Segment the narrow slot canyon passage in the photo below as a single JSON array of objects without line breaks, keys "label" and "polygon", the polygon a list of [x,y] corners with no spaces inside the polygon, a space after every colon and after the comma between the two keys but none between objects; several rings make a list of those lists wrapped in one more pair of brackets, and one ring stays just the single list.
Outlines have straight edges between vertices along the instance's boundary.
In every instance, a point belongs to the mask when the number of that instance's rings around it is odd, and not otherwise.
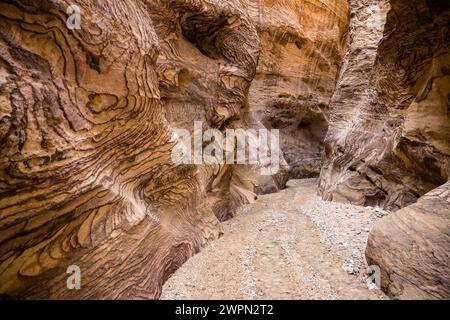
[{"label": "narrow slot canyon passage", "polygon": [[161,299],[192,299],[196,300],[211,299],[277,299],[301,300],[310,299],[386,299],[385,295],[377,288],[368,286],[366,271],[368,266],[364,257],[364,252],[369,232],[374,223],[388,213],[380,209],[359,207],[354,205],[325,202],[317,196],[317,179],[290,180],[286,189],[278,193],[260,196],[256,202],[241,208],[237,216],[224,223],[224,235],[186,262],[164,285]]},{"label": "narrow slot canyon passage", "polygon": [[0,0],[0,299],[39,300],[276,299],[450,299],[450,0],[67,0]]}]

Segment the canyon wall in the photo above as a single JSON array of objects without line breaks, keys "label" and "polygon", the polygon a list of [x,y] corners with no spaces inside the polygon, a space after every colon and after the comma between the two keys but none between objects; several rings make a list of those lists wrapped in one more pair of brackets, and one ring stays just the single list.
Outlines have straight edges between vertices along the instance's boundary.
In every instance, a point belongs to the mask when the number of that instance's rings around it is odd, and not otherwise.
[{"label": "canyon wall", "polygon": [[[178,267],[210,241],[221,235],[220,221],[232,217],[237,207],[254,200],[258,194],[279,191],[288,177],[288,168],[282,156],[280,171],[272,176],[262,176],[257,165],[175,165],[170,157],[180,141],[174,130],[181,128],[193,133],[193,121],[202,121],[202,129],[253,129],[278,127],[266,113],[277,113],[279,98],[289,114],[301,113],[292,124],[305,145],[299,152],[319,154],[325,129],[323,110],[331,94],[344,44],[347,25],[347,4],[340,1],[256,1],[158,0],[44,1],[12,0],[0,4],[0,296],[27,299],[33,298],[84,299],[146,299],[159,297],[162,284]],[[67,267],[77,265],[81,272],[81,289],[72,291],[67,288]],[[69,29],[66,23],[71,14],[66,10],[71,4],[81,8],[81,29]],[[283,146],[289,160],[290,137],[282,133]],[[321,103],[321,108],[303,103],[310,95]],[[318,163],[301,170],[301,175],[317,171]],[[313,136],[315,145],[309,151],[306,140]],[[282,30],[288,25],[292,26],[284,36]],[[276,68],[273,59],[284,62]],[[298,76],[292,68],[303,70]]]},{"label": "canyon wall", "polygon": [[350,48],[345,58],[338,84],[330,106],[330,128],[325,141],[326,157],[321,173],[320,190],[325,199],[351,202],[362,205],[382,206],[391,209],[399,209],[415,202],[421,196],[449,180],[450,170],[449,65],[449,9],[446,1],[378,1],[360,0],[350,2],[352,10]]},{"label": "canyon wall", "polygon": [[262,49],[256,75],[251,85],[249,100],[250,107],[249,111],[267,127],[280,130],[283,154],[290,167],[290,178],[301,178],[319,176],[323,155],[323,143],[328,127],[327,121],[328,107],[336,84],[339,68],[346,49],[348,30],[348,6],[346,1],[338,0],[321,1],[317,0],[296,0],[264,1],[250,1],[249,11],[260,36]]},{"label": "canyon wall", "polygon": [[[185,261],[222,233],[220,222],[233,217],[237,208],[255,200],[258,195],[282,190],[287,179],[321,175],[319,191],[325,199],[401,210],[381,221],[371,232],[366,254],[368,261],[381,267],[384,289],[391,297],[448,298],[450,224],[449,220],[450,130],[450,8],[446,1],[406,0],[349,0],[300,0],[101,0],[51,1],[12,0],[0,2],[0,297],[79,299],[148,299],[160,297],[162,283]],[[201,132],[215,128],[224,134],[229,129],[280,129],[282,154],[278,173],[262,176],[260,165],[212,163],[175,165],[171,157],[181,140],[178,128],[195,135],[195,122],[201,122]],[[66,269],[73,264],[81,269],[81,290],[68,290]],[[75,3],[81,10],[81,29],[69,30],[67,8]]]},{"label": "canyon wall", "polygon": [[325,199],[374,206],[379,206],[394,210],[406,207],[379,222],[371,232],[366,253],[368,262],[381,268],[383,289],[390,297],[404,299],[416,298],[427,299],[449,298],[450,258],[450,209],[449,205],[450,147],[450,7],[449,1],[399,0],[384,1],[372,0],[351,0],[350,45],[344,60],[337,86],[330,107],[329,131],[325,140],[325,159],[320,181],[320,192]]},{"label": "canyon wall", "polygon": [[[194,131],[195,120],[201,122],[202,132],[215,128],[224,132],[228,129],[258,129],[263,127],[259,120],[252,123],[245,122],[242,116],[243,110],[248,109],[248,93],[250,84],[254,77],[261,48],[258,34],[247,13],[245,5],[237,1],[166,1],[148,0],[145,6],[150,15],[157,35],[160,50],[156,65],[164,116],[174,129],[186,129],[193,135],[203,133]],[[276,192],[283,187],[287,177],[287,167],[283,161],[280,170],[275,176],[261,176],[258,167],[243,165],[230,166],[218,162],[214,164],[196,166],[198,180],[202,186],[202,193],[207,195],[208,206],[219,220],[225,220],[231,217],[239,206],[253,201],[258,193]]]},{"label": "canyon wall", "polygon": [[450,241],[450,181],[419,199],[417,203],[398,211],[383,219],[376,224],[370,235],[366,252],[368,264],[380,266],[382,279],[381,284],[384,291],[392,298],[405,299],[450,299],[450,269],[449,265],[450,259],[449,255]]},{"label": "canyon wall", "polygon": [[[148,12],[141,1],[11,1],[0,3],[0,68],[1,72],[0,159],[0,293],[17,298],[158,298],[163,281],[190,256],[209,240],[219,236],[218,221],[206,204],[202,183],[194,167],[172,165],[171,151],[175,144],[170,124],[164,116],[157,70],[159,43]],[[66,24],[68,17],[66,11],[69,4],[77,4],[82,11],[81,30],[69,30]],[[66,270],[71,264],[81,268],[81,290],[68,290]]]}]

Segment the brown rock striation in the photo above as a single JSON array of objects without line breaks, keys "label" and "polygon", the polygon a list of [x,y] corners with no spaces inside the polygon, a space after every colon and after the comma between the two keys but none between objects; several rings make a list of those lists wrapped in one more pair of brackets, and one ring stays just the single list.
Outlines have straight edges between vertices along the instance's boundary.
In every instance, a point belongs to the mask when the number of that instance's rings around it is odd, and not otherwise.
[{"label": "brown rock striation", "polygon": [[428,299],[449,298],[450,207],[448,202],[450,165],[450,73],[450,44],[449,37],[450,5],[445,1],[405,1],[401,0],[381,1],[360,0],[351,2],[350,45],[330,108],[330,126],[325,143],[326,157],[321,173],[320,192],[325,199],[350,202],[363,205],[380,206],[395,210],[411,205],[380,221],[371,232],[366,253],[369,263],[381,267],[383,289],[393,298],[409,299],[413,298]]},{"label": "brown rock striation", "polygon": [[[321,172],[320,193],[326,199],[397,209],[411,205],[383,220],[372,230],[366,254],[368,261],[382,268],[384,289],[395,298],[448,298],[449,259],[450,91],[450,5],[445,1],[407,0],[349,0],[298,0],[150,0],[50,1],[10,0],[0,2],[0,297],[78,299],[148,299],[160,297],[162,284],[181,264],[222,233],[220,222],[234,216],[238,207],[253,201],[260,195],[281,190],[289,177],[311,177]],[[227,129],[280,129],[282,152],[280,172],[271,176],[260,175],[261,165],[213,163],[176,165],[171,157],[179,140],[175,132],[182,128],[193,134],[195,121],[202,123],[202,130],[217,129],[225,136]],[[80,266],[82,283],[80,291],[67,289],[67,266]],[[67,7],[76,4],[82,11],[81,29],[69,30]]]},{"label": "brown rock striation", "polygon": [[318,176],[322,162],[323,152],[323,143],[328,126],[327,121],[328,106],[335,87],[339,68],[347,45],[348,17],[348,4],[341,0],[319,1],[290,0],[276,1],[258,0],[260,1],[249,1],[249,11],[260,35],[262,48],[256,75],[251,85],[249,100],[251,117],[259,118],[267,128],[280,129],[281,139],[281,147],[285,158],[290,167],[290,178],[300,178]]},{"label": "brown rock striation", "polygon": [[380,266],[382,273],[382,287],[391,297],[401,299],[450,299],[450,293],[450,231],[450,181],[434,190],[421,198],[417,203],[396,212],[377,223],[370,235],[366,252],[368,263]]},{"label": "brown rock striation", "polygon": [[[152,18],[160,43],[160,52],[157,63],[162,102],[164,106],[164,114],[173,128],[184,128],[194,133],[194,121],[202,121],[204,131],[212,128],[224,131],[234,128],[249,129],[256,129],[264,127],[259,121],[247,122],[242,116],[242,110],[248,108],[248,93],[250,84],[254,77],[260,52],[260,43],[258,34],[247,13],[245,5],[237,1],[162,1],[150,0],[145,2]],[[200,166],[198,176],[204,193],[208,195],[208,201],[216,216],[222,221],[233,216],[236,208],[253,200],[258,193],[275,192],[284,186],[287,169],[283,166],[276,177],[260,176],[258,168],[245,165],[231,166],[224,164],[218,164],[213,166]]]},{"label": "brown rock striation", "polygon": [[[302,82],[306,83],[308,74],[316,78],[303,88],[313,92],[322,85],[329,96],[336,72],[346,24],[346,6],[340,7],[337,1],[331,1],[329,6],[319,1],[301,3],[306,14],[301,17],[294,1],[267,2],[257,1],[160,0],[116,1],[16,1],[0,2],[0,231],[0,293],[19,298],[159,298],[162,284],[170,274],[209,241],[222,233],[219,221],[233,216],[237,207],[254,199],[257,194],[279,191],[287,180],[287,167],[283,161],[280,172],[273,176],[261,176],[257,166],[241,165],[174,165],[170,156],[175,144],[174,130],[179,127],[193,131],[194,121],[203,121],[203,129],[264,128],[264,118],[251,111],[257,107],[249,98],[261,53],[270,58],[262,48],[261,37],[267,45],[273,35],[276,40],[275,52],[286,50],[281,73],[285,72],[289,83],[283,92],[296,98],[298,81],[287,75],[289,64],[301,65],[305,70]],[[67,290],[67,267],[71,265],[78,265],[83,273],[81,290]],[[79,5],[82,15],[81,30],[69,30],[66,24],[68,5]],[[320,118],[320,124],[307,132],[311,135],[323,135],[324,124],[320,110],[309,111],[304,108],[310,118]],[[334,28],[329,32],[317,30],[324,23]],[[255,8],[269,17],[267,21],[254,14]],[[281,31],[288,23],[291,31],[285,38]],[[302,61],[307,55],[310,59],[311,71]],[[290,16],[279,15],[279,7]],[[314,150],[320,150],[319,136]]]},{"label": "brown rock striation", "polygon": [[345,59],[339,82],[330,107],[330,129],[327,135],[325,164],[322,170],[320,187],[322,195],[329,200],[342,200],[364,205],[382,206],[392,209],[398,209],[415,202],[418,198],[448,181],[450,172],[450,129],[449,106],[450,76],[448,72],[450,64],[449,26],[450,10],[446,2],[392,0],[389,4],[385,1],[351,1],[352,13],[350,48]]},{"label": "brown rock striation", "polygon": [[[69,30],[66,25],[68,3],[49,1],[10,1],[0,3],[0,68],[1,72],[0,157],[0,293],[20,298],[157,298],[165,279],[209,240],[218,236],[220,228],[205,199],[200,178],[194,167],[173,165],[170,154],[174,144],[171,127],[164,115],[157,71],[159,44],[150,16],[142,1],[105,1],[74,1],[82,10],[82,30]],[[68,290],[66,286],[68,265],[80,266],[82,285],[80,290]]]}]

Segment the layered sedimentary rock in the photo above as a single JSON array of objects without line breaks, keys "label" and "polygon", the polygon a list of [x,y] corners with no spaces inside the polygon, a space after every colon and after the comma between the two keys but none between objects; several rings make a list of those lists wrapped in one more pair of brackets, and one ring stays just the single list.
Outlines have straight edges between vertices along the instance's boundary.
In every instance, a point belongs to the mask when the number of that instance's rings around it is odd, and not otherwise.
[{"label": "layered sedimentary rock", "polygon": [[407,299],[450,299],[450,293],[450,182],[447,183],[424,196],[416,203],[395,213],[380,221],[371,232],[366,253],[369,264],[380,266],[382,273],[382,287],[392,298]]},{"label": "layered sedimentary rock", "polygon": [[[158,40],[144,3],[137,1],[74,1],[82,11],[81,30],[69,30],[66,24],[68,3],[49,1],[10,1],[0,3],[0,68],[1,72],[0,157],[0,293],[23,298],[153,298],[159,295],[161,285],[168,275],[210,239],[219,236],[218,222],[203,200],[204,192],[194,167],[176,166],[171,163],[172,129],[164,116],[157,72]],[[69,265],[77,265],[81,270],[81,290],[68,290],[66,269]]]},{"label": "layered sedimentary rock", "polygon": [[[162,1],[150,0],[146,3],[159,39],[160,49],[157,65],[164,114],[173,128],[184,128],[194,134],[194,121],[202,122],[203,131],[213,128],[223,131],[234,128],[249,129],[264,128],[259,121],[248,122],[243,119],[242,113],[248,106],[248,93],[250,84],[254,77],[261,48],[258,34],[248,15],[246,5],[236,1]],[[208,196],[208,200],[216,216],[221,220],[232,217],[237,207],[253,200],[258,193],[276,192],[285,185],[287,165],[282,161],[280,170],[274,177],[261,175],[258,167],[245,165],[233,166],[222,164],[198,167],[198,176]]]},{"label": "layered sedimentary rock", "polygon": [[[281,146],[292,178],[317,175],[325,151],[325,163],[321,173],[320,189],[324,198],[397,209],[421,200],[381,222],[372,232],[366,257],[382,268],[385,290],[395,297],[448,297],[449,200],[450,148],[450,63],[449,34],[450,8],[446,1],[404,0],[350,0],[351,26],[348,37],[348,4],[342,0],[223,0],[152,0],[50,1],[12,0],[0,2],[0,294],[18,298],[159,298],[162,285],[171,273],[221,232],[220,221],[232,217],[239,206],[254,200],[260,194],[279,191],[289,175],[282,156],[277,174],[261,175],[261,165],[212,163],[176,165],[171,156],[180,140],[175,133],[178,128],[194,133],[194,122],[202,122],[202,130],[216,129],[225,135],[226,129],[281,129]],[[81,289],[68,290],[66,269],[74,264],[81,269]],[[81,8],[81,29],[69,29],[67,24],[69,4]]]},{"label": "layered sedimentary rock", "polygon": [[[271,122],[259,113],[274,98],[295,101],[287,108],[298,108],[318,126],[306,128],[303,136],[317,136],[314,152],[320,152],[320,141],[324,128],[322,109],[310,106],[298,107],[308,93],[323,90],[315,99],[325,102],[333,84],[343,43],[346,24],[346,4],[301,1],[301,8],[293,1],[246,1],[170,0],[34,1],[18,0],[0,3],[0,294],[17,298],[158,298],[162,284],[172,272],[210,240],[218,237],[221,232],[219,221],[231,217],[238,206],[255,198],[258,193],[275,192],[284,186],[287,171],[282,156],[279,172],[273,176],[261,176],[258,165],[174,165],[171,156],[178,141],[174,133],[177,127],[193,131],[194,121],[201,121],[204,129],[258,129]],[[69,290],[67,286],[67,267],[77,265],[81,272],[81,290]],[[81,8],[81,29],[68,29],[67,20],[74,11],[66,11],[71,4]],[[266,65],[275,57],[284,61],[274,81],[264,80],[265,75],[275,71]],[[261,53],[263,57],[259,83],[251,90]],[[288,65],[301,67],[303,79],[296,81]],[[269,98],[261,96],[263,83],[276,92]],[[283,36],[282,29],[291,24],[288,34]],[[275,42],[267,51],[262,47],[270,44],[272,36]],[[320,31],[324,23],[329,31]]]},{"label": "layered sedimentary rock", "polygon": [[352,10],[350,45],[330,108],[330,128],[325,141],[326,157],[320,184],[322,196],[330,200],[342,200],[364,205],[375,205],[398,209],[413,203],[421,196],[446,182],[450,174],[450,103],[449,99],[450,85],[450,52],[449,29],[450,13],[448,1],[404,1],[400,0],[384,1],[355,0],[350,2]]},{"label": "layered sedimentary rock", "polygon": [[381,1],[360,0],[351,2],[350,45],[330,108],[330,128],[325,141],[326,159],[321,173],[320,190],[325,199],[351,202],[363,205],[382,206],[393,210],[409,206],[382,220],[371,232],[366,254],[369,262],[381,268],[383,289],[393,298],[449,298],[450,232],[449,181],[450,169],[450,22],[450,5],[447,1],[401,0]]},{"label": "layered sedimentary rock", "polygon": [[336,84],[338,72],[347,43],[348,19],[348,6],[346,1],[338,0],[323,1],[285,0],[275,1],[258,0],[249,2],[249,11],[260,35],[262,49],[256,76],[250,87],[249,104],[250,102],[249,117],[260,119],[266,127],[280,130],[282,148],[284,156],[290,167],[290,177],[297,178],[316,176],[319,174],[323,155],[323,143],[327,129],[327,120],[328,106]]}]

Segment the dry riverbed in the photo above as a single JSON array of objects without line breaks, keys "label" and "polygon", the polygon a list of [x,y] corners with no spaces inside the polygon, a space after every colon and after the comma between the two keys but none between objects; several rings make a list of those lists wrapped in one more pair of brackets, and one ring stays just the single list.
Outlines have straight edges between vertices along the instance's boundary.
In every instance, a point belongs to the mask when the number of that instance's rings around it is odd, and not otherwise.
[{"label": "dry riverbed", "polygon": [[162,299],[386,299],[381,291],[367,285],[367,266],[364,256],[365,246],[369,232],[374,223],[387,213],[377,208],[367,208],[344,204],[323,201],[316,195],[317,179],[291,180],[287,189],[279,193],[261,196],[256,202],[243,208],[237,216],[224,224],[225,235],[206,248],[183,265],[164,285]]}]

